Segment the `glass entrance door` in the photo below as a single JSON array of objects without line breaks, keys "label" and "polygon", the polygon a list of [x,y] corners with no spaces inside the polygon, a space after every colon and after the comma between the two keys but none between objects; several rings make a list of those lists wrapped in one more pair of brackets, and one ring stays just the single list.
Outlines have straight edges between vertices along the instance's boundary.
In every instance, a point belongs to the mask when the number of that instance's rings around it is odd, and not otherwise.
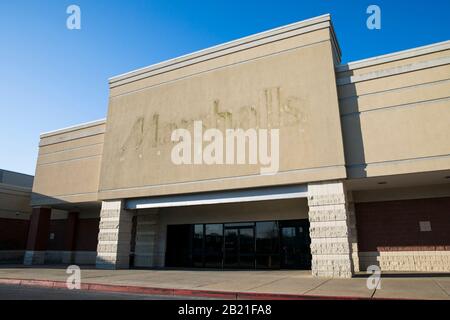
[{"label": "glass entrance door", "polygon": [[239,267],[239,229],[225,229],[224,232],[224,267],[233,268]]},{"label": "glass entrance door", "polygon": [[229,227],[224,229],[224,268],[255,268],[255,248],[254,227],[249,227],[247,226],[238,228],[236,227]]}]

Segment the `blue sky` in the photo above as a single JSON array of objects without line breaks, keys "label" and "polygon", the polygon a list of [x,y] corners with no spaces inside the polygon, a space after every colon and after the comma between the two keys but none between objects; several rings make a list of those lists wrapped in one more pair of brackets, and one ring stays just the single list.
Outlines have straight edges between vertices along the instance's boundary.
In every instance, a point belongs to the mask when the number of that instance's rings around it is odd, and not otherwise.
[{"label": "blue sky", "polygon": [[[108,103],[108,78],[115,75],[194,51],[276,27],[327,13],[331,14],[343,55],[343,62],[351,61],[450,39],[450,0],[407,1],[403,0],[373,1],[358,0],[270,1],[223,1],[119,0],[41,0],[0,0],[0,168],[34,174],[40,133],[105,117]],[[366,26],[366,8],[372,4],[376,4],[381,8],[382,30],[369,30]],[[66,9],[71,3],[81,7],[81,30],[67,30],[66,25]]]}]

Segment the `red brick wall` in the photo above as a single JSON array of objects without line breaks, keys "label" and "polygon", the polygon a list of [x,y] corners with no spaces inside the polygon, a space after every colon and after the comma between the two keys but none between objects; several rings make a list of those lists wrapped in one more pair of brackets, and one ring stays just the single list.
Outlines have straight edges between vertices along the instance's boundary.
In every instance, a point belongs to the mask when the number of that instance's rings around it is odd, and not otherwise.
[{"label": "red brick wall", "polygon": [[[363,203],[356,203],[356,220],[358,235],[358,248],[360,252],[371,251],[442,250],[450,250],[450,198],[437,198],[433,199],[424,199]],[[419,226],[419,221],[431,221],[432,232],[421,232]]]},{"label": "red brick wall", "polygon": [[[9,219],[0,218],[0,250],[25,250],[26,248],[29,226],[29,220]],[[99,229],[99,218],[94,218],[92,219],[78,219],[76,227],[76,231],[75,250],[80,251],[97,251],[97,240]],[[64,220],[51,220],[47,237],[47,250],[55,250],[57,251],[64,250],[64,245],[67,220],[63,219]],[[50,239],[50,234],[54,232],[54,240]]]},{"label": "red brick wall", "polygon": [[29,224],[29,220],[14,219],[10,219],[0,218],[0,250],[24,250],[26,246]]},{"label": "red brick wall", "polygon": [[[47,250],[55,250],[57,251],[64,250],[64,246],[65,236],[67,221],[66,219],[62,219],[60,220],[51,220],[50,223],[48,241],[47,246]],[[50,239],[50,234],[53,233],[54,235],[54,239]]]},{"label": "red brick wall", "polygon": [[78,219],[76,229],[75,250],[80,251],[97,251],[97,243],[99,228],[99,224],[100,218],[94,218],[92,219]]}]

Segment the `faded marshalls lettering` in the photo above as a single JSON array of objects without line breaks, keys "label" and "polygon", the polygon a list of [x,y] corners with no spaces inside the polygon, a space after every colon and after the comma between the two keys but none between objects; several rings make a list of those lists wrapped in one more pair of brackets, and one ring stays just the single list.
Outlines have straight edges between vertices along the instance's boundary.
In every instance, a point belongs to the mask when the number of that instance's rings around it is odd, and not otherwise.
[{"label": "faded marshalls lettering", "polygon": [[[236,164],[261,164],[260,174],[272,174],[278,172],[279,168],[279,129],[249,129],[245,130],[240,128],[234,129],[225,129],[225,138],[223,132],[215,128],[206,129],[203,133],[203,125],[202,121],[194,121],[193,136],[189,130],[183,128],[179,128],[173,131],[171,137],[171,142],[178,142],[172,149],[171,156],[172,162],[177,165],[190,164],[202,165],[223,164],[229,165]],[[204,142],[209,143],[203,148]],[[270,134],[270,148],[268,137]]]}]

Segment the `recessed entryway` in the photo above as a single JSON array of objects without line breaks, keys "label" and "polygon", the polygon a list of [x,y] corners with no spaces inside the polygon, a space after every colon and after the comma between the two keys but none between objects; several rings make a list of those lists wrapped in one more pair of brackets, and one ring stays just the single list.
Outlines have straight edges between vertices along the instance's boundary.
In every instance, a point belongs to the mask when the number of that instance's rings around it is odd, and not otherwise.
[{"label": "recessed entryway", "polygon": [[309,222],[306,218],[299,220],[266,221],[250,222],[226,223],[167,225],[166,267],[187,267],[210,268],[239,269],[311,269],[311,259],[309,229]]}]

